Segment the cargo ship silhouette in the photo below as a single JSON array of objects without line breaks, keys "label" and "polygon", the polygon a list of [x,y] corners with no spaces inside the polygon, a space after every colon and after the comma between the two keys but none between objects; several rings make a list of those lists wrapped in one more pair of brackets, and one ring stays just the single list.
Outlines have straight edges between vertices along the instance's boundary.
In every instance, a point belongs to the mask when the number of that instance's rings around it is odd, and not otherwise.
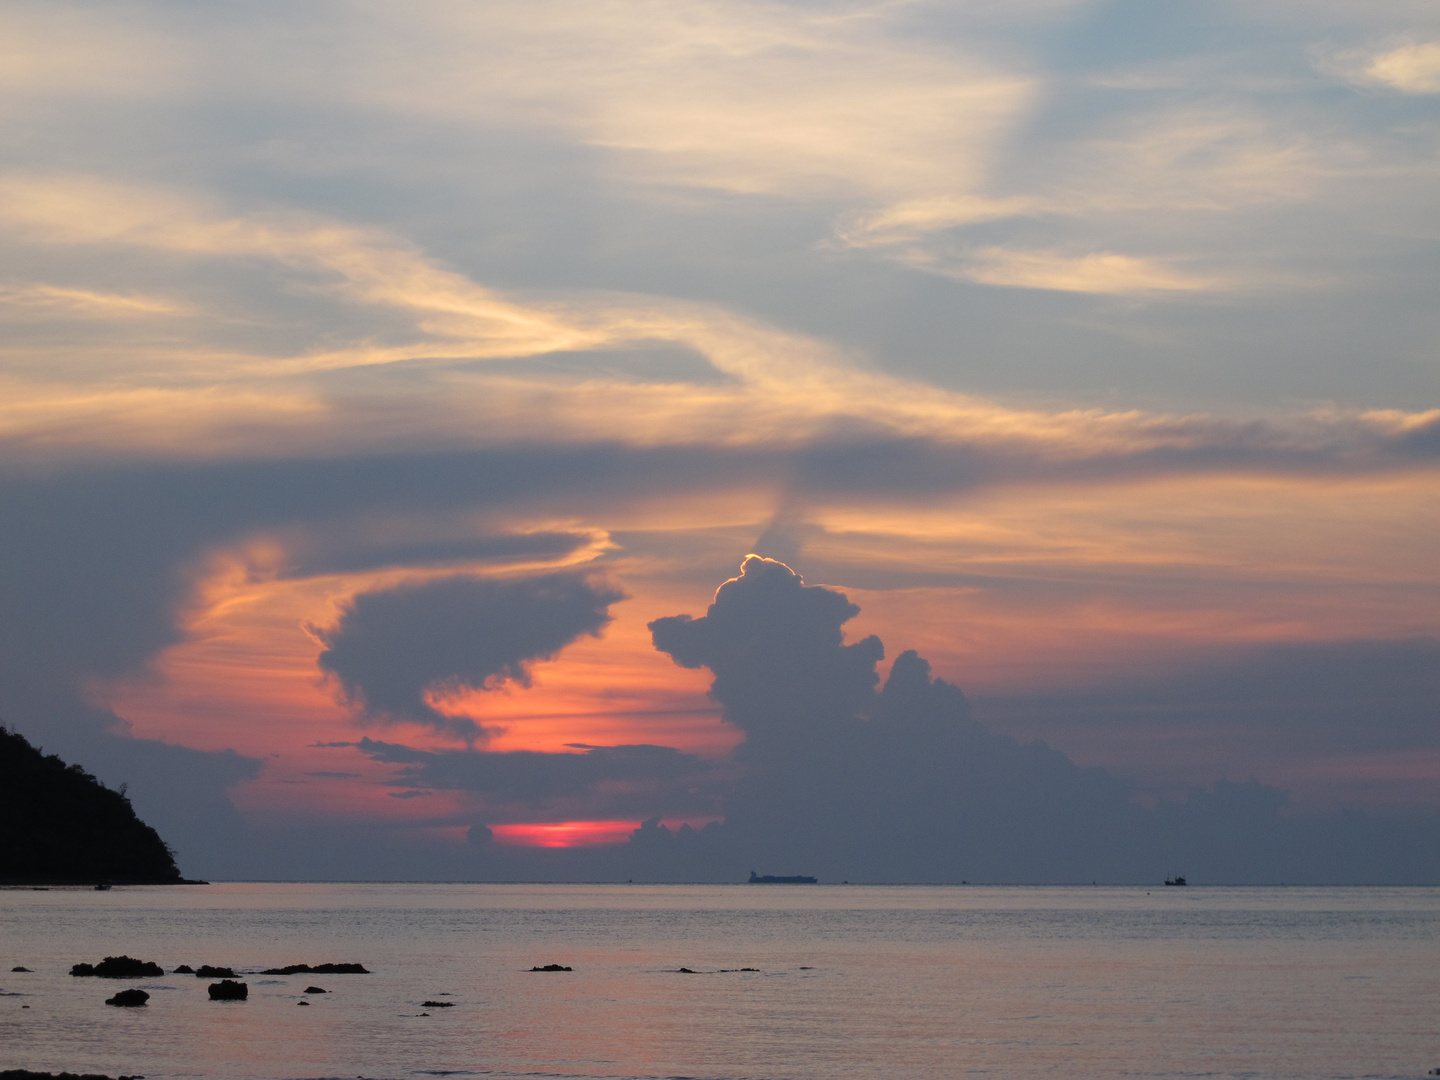
[{"label": "cargo ship silhouette", "polygon": [[816,884],[817,880],[814,876],[795,875],[791,876],[757,875],[752,869],[748,883],[753,884]]}]

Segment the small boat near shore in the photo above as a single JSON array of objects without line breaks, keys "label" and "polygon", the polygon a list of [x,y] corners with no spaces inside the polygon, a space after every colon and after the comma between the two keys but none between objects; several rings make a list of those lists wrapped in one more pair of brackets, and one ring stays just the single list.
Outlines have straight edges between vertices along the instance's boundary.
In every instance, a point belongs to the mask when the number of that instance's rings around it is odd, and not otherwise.
[{"label": "small boat near shore", "polygon": [[817,877],[802,875],[783,876],[771,875],[758,875],[752,869],[748,884],[817,884]]}]

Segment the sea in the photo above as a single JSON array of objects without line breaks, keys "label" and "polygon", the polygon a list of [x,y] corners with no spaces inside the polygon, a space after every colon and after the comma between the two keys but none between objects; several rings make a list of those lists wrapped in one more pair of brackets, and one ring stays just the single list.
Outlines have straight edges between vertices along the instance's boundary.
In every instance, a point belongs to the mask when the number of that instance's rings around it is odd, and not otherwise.
[{"label": "sea", "polygon": [[[0,890],[0,1067],[168,1078],[422,1078],[435,1077],[694,1078],[698,1080],[934,1080],[953,1077],[1207,1077],[1278,1078],[1422,1077],[1440,1066],[1440,889],[1432,888],[577,885],[230,883],[152,888]],[[121,954],[159,963],[167,975],[121,981],[70,976],[71,965]],[[233,966],[250,989],[245,1002],[210,1001],[207,979],[168,973],[179,964]],[[362,963],[370,974],[267,976],[260,969],[298,963]],[[151,995],[144,1008],[107,1007],[105,998],[131,985]]]}]

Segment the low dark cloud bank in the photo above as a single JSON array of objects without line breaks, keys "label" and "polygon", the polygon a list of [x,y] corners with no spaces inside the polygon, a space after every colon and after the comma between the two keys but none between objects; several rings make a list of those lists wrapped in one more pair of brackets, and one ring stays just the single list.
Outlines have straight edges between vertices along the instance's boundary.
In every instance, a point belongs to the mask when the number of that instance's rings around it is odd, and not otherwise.
[{"label": "low dark cloud bank", "polygon": [[326,647],[319,657],[319,667],[338,682],[345,700],[370,721],[424,723],[439,731],[459,734],[473,741],[485,733],[472,719],[442,715],[424,699],[430,688],[490,690],[509,682],[528,687],[532,663],[551,658],[581,635],[597,635],[611,619],[607,609],[624,595],[578,571],[518,579],[495,580],[456,576],[359,594],[348,603],[336,627],[315,632]]},{"label": "low dark cloud bank", "polygon": [[1257,769],[1291,778],[1297,801],[1315,808],[1334,805],[1433,808],[1436,800],[1435,780],[1405,773],[1374,775],[1358,767],[1347,777],[1343,763],[1372,757],[1392,759],[1433,754],[1440,718],[1440,643],[1402,639],[1245,645],[1197,653],[1175,670],[1061,691],[999,695],[974,703],[990,727],[1024,737],[1052,739],[1077,753],[1101,758],[1137,775],[1150,790],[1173,793],[1206,777]]},{"label": "low dark cloud bank", "polygon": [[668,747],[643,745],[577,747],[578,753],[508,751],[426,750],[364,738],[353,745],[372,760],[401,766],[389,781],[400,786],[467,791],[484,797],[491,823],[506,821],[561,820],[570,817],[604,820],[715,815],[734,777],[734,768]]}]

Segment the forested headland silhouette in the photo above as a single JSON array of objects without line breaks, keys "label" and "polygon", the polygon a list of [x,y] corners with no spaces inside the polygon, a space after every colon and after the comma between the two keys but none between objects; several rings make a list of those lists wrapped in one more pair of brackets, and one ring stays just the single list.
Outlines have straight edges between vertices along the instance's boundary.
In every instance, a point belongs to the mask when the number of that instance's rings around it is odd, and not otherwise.
[{"label": "forested headland silhouette", "polygon": [[123,789],[112,791],[78,765],[68,764],[55,754],[45,755],[19,734],[0,725],[0,885],[149,884],[187,884],[176,865],[174,854],[153,828],[139,819]]}]

